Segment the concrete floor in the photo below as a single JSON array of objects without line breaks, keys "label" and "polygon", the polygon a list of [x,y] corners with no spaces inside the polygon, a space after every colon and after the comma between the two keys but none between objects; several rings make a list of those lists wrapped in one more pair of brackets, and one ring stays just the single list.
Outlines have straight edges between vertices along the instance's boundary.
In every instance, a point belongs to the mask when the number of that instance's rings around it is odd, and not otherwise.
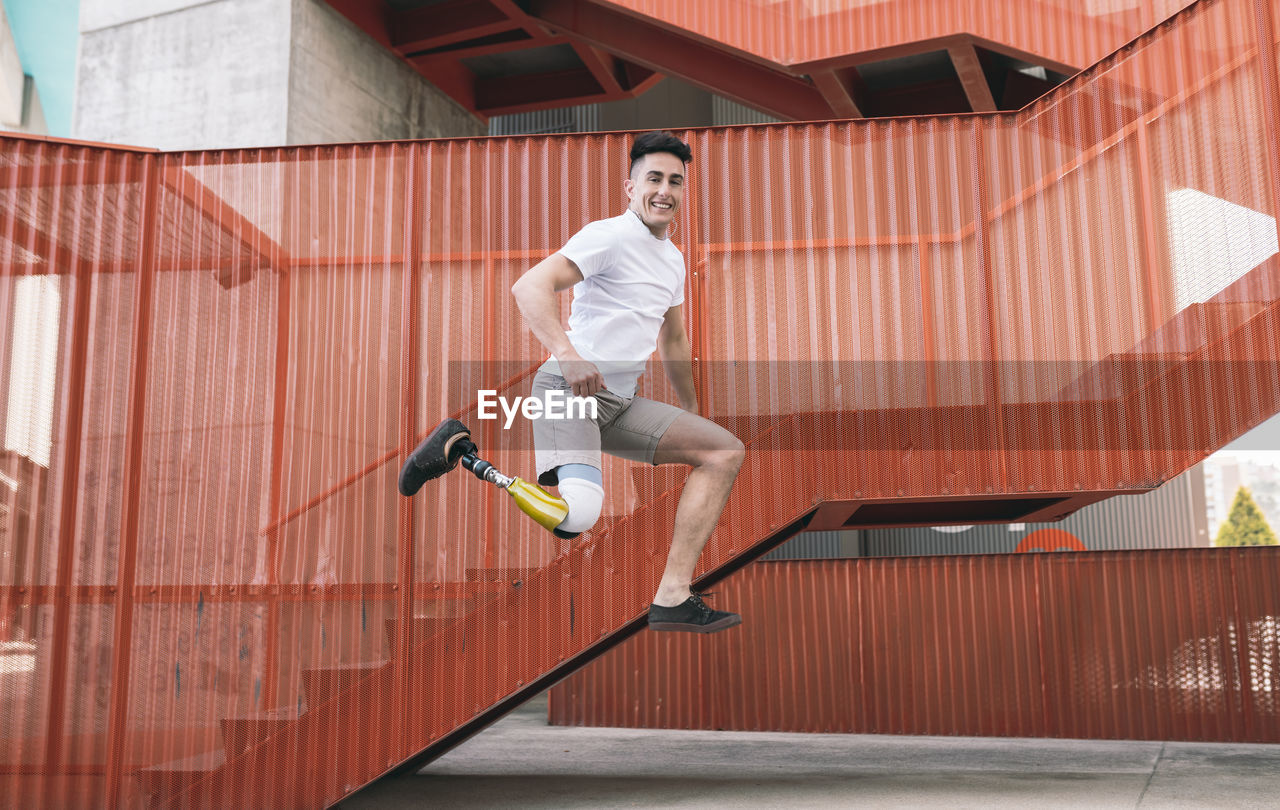
[{"label": "concrete floor", "polygon": [[546,724],[545,698],[536,699],[415,774],[377,783],[337,805],[344,810],[423,808],[712,808],[962,807],[967,808],[1275,808],[1280,807],[1280,745],[1258,745],[682,731],[554,727]]}]

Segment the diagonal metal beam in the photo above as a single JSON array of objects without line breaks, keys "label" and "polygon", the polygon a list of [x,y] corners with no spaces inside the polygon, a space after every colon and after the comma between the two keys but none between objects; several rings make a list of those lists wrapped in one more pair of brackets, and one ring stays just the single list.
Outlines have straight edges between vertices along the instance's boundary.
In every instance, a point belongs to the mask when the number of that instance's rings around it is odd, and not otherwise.
[{"label": "diagonal metal beam", "polygon": [[[196,210],[197,214],[213,223],[238,245],[248,248],[258,260],[277,272],[282,272],[289,267],[290,257],[286,250],[238,211],[182,167],[172,164],[165,167],[161,177],[162,184]],[[249,281],[259,262],[238,263],[233,260],[218,272],[219,282],[225,289]]]},{"label": "diagonal metal beam", "polygon": [[997,108],[980,61],[972,42],[966,40],[949,45],[947,49],[971,107],[974,112],[993,112]]},{"label": "diagonal metal beam", "polygon": [[[63,244],[38,227],[21,218],[16,210],[0,210],[0,237],[14,245],[45,260],[47,264],[43,266],[45,273],[66,273],[76,270],[77,259],[72,249]],[[31,269],[29,265],[13,262],[6,264],[11,268]]]},{"label": "diagonal metal beam", "polygon": [[517,30],[467,41],[420,53],[405,58],[409,63],[416,66],[430,66],[434,60],[445,58],[453,60],[460,60],[472,57],[522,51],[534,47],[541,47],[553,45],[571,44],[571,39],[562,36],[533,39],[524,32]]},{"label": "diagonal metal beam", "polygon": [[832,108],[812,84],[782,71],[731,54],[698,40],[645,22],[637,17],[584,0],[530,0],[529,13],[555,28],[615,55],[660,73],[677,76],[698,86],[782,118],[801,120],[835,118]]},{"label": "diagonal metal beam", "polygon": [[610,54],[598,48],[583,42],[573,42],[572,46],[579,57],[598,82],[604,91],[612,93],[621,93],[625,90],[619,80],[616,70],[617,60]]},{"label": "diagonal metal beam", "polygon": [[505,14],[520,28],[536,38],[548,37],[552,35],[549,29],[540,21],[530,15],[523,6],[527,5],[521,0],[488,0],[494,7]]},{"label": "diagonal metal beam", "polygon": [[832,70],[813,73],[811,78],[815,86],[829,105],[834,113],[840,116],[850,118],[859,118],[864,117],[855,100],[852,89],[849,84],[842,75],[843,71]]}]

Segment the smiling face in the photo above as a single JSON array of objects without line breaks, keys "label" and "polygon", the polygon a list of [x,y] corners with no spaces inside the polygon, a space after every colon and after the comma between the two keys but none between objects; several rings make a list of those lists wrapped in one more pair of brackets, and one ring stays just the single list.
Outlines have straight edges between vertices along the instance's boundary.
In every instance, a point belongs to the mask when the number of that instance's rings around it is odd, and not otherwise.
[{"label": "smiling face", "polygon": [[625,181],[624,186],[629,199],[629,208],[637,213],[655,237],[664,238],[677,212],[684,194],[685,164],[675,155],[665,152],[655,152],[643,156],[635,165],[629,178]]}]

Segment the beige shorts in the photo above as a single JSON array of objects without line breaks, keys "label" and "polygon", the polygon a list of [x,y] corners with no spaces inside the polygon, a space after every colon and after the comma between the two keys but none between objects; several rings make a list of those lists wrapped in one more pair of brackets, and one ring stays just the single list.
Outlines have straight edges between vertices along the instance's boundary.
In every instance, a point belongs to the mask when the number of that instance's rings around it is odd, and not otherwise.
[{"label": "beige shorts", "polygon": [[[602,452],[627,459],[651,464],[660,439],[673,422],[686,411],[672,405],[640,397],[622,398],[605,389],[593,396],[598,403],[595,420],[586,415],[570,419],[532,419],[535,453],[535,463],[539,485],[550,486],[557,485],[556,468],[562,465],[576,463],[587,464],[600,469]],[[558,390],[569,396],[569,386],[564,378],[544,371],[538,371],[533,381],[531,396],[544,401],[547,391]]]}]

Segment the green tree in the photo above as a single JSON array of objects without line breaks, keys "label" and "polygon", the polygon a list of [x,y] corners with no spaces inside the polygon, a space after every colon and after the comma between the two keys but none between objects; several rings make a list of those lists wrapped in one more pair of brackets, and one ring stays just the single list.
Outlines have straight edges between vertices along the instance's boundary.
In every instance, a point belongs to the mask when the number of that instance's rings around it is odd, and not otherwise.
[{"label": "green tree", "polygon": [[1241,486],[1237,491],[1227,519],[1220,529],[1214,542],[1214,546],[1247,546],[1280,545],[1280,542],[1253,498],[1248,488]]}]

